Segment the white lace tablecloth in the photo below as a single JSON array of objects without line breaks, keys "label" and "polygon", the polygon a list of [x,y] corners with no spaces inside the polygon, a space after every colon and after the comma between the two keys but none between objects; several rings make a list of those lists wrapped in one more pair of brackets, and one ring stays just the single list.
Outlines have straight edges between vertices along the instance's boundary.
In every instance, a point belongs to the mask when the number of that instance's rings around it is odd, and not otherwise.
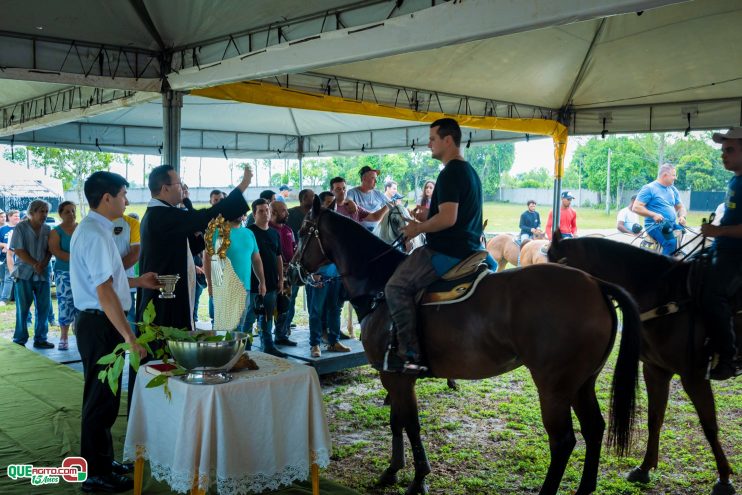
[{"label": "white lace tablecloth", "polygon": [[161,387],[147,389],[146,385],[153,377],[142,365],[137,376],[124,448],[124,458],[130,460],[140,457],[149,461],[154,479],[166,482],[175,492],[186,493],[192,488],[197,476],[199,489],[205,490],[214,484],[220,495],[231,495],[265,491],[308,478],[312,461],[324,468],[328,465],[331,445],[318,377],[314,369],[252,350],[249,355],[259,364],[260,370],[233,373],[234,379],[229,383],[217,385],[189,385],[176,378],[168,379],[173,400],[168,401]]}]

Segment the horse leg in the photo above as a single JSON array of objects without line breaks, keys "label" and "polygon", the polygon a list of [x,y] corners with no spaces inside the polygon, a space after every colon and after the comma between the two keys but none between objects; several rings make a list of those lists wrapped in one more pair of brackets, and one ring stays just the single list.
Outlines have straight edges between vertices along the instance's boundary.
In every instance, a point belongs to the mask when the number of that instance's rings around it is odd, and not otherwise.
[{"label": "horse leg", "polygon": [[392,433],[392,455],[389,466],[384,472],[380,478],[378,484],[380,486],[387,486],[396,484],[398,480],[397,473],[399,470],[405,467],[404,443],[403,430],[405,419],[403,415],[404,408],[402,407],[400,378],[410,379],[400,375],[396,376],[386,373],[381,373],[381,381],[387,391],[387,396],[385,400],[385,404],[390,403],[390,426]]},{"label": "horse leg", "polygon": [[458,386],[457,382],[453,379],[449,378],[448,380],[447,378],[447,385],[449,389],[454,390],[458,390]]},{"label": "horse leg", "polygon": [[712,495],[733,494],[734,490],[730,480],[731,469],[718,438],[718,427],[713,392],[709,381],[696,376],[691,377],[681,376],[681,381],[684,388],[691,400],[699,417],[704,434],[711,447],[716,462],[719,479],[713,488]]},{"label": "horse leg", "polygon": [[414,479],[407,489],[404,495],[428,494],[428,489],[425,483],[425,478],[431,471],[431,470],[420,434],[420,427],[416,396],[414,392],[414,383],[407,404],[405,429],[410,442],[413,455],[413,460],[415,471]]},{"label": "horse leg", "polygon": [[346,306],[347,314],[347,333],[351,338],[355,338],[354,328],[353,321],[353,310],[352,306],[349,301]]},{"label": "horse leg", "polygon": [[580,423],[582,435],[586,445],[586,451],[583,472],[580,484],[575,495],[587,495],[593,493],[597,486],[597,479],[602,442],[605,429],[605,422],[600,410],[595,391],[595,383],[596,377],[593,377],[581,387],[578,392],[577,401],[573,404],[573,408]]},{"label": "horse leg", "polygon": [[663,424],[668,401],[670,381],[672,377],[672,373],[651,364],[644,363],[643,368],[644,379],[647,390],[648,402],[648,432],[647,449],[642,464],[628,473],[627,480],[631,482],[646,483],[650,481],[649,473],[651,469],[657,468],[658,463],[660,430]]},{"label": "horse leg", "polygon": [[556,495],[569,458],[576,443],[572,422],[570,406],[563,398],[556,397],[552,394],[545,394],[539,393],[543,423],[549,438],[550,454],[550,463],[545,480],[538,495]]}]

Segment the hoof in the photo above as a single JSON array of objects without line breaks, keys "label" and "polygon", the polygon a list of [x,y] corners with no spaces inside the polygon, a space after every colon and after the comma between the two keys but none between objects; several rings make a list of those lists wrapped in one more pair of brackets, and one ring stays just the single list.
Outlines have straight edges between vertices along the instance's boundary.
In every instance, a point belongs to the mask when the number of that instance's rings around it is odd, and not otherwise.
[{"label": "hoof", "polygon": [[389,469],[386,469],[378,481],[377,486],[384,487],[394,485],[398,482],[397,472]]},{"label": "hoof", "polygon": [[730,495],[736,493],[735,489],[730,481],[725,481],[717,480],[714,486],[712,491],[712,495]]},{"label": "hoof", "polygon": [[626,477],[627,481],[634,483],[641,483],[646,484],[650,482],[649,472],[643,470],[639,467],[632,470]]},{"label": "hoof", "polygon": [[449,389],[457,391],[459,388],[457,382],[453,379],[447,379],[447,385]]},{"label": "hoof", "polygon": [[405,492],[405,495],[428,495],[428,486],[424,483],[417,484],[413,482],[407,489]]}]

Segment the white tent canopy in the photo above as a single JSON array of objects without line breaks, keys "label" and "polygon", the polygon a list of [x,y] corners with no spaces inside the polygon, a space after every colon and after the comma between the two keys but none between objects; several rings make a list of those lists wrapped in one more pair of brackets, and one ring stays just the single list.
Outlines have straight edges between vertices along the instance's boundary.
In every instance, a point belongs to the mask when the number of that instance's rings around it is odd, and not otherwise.
[{"label": "white tent canopy", "polygon": [[[275,0],[250,2],[185,0],[172,4],[155,0],[124,2],[12,0],[6,3],[0,27],[0,142],[154,154],[163,147],[161,91],[163,84],[183,91],[240,80],[262,78],[264,83],[398,108],[437,111],[451,114],[554,119],[566,124],[571,134],[662,131],[740,126],[742,115],[742,5],[738,0],[659,1],[640,0],[550,1],[468,0],[456,3],[426,0],[386,1]],[[427,129],[421,122],[215,100],[186,95],[182,115],[181,143],[184,155],[242,157],[284,157],[401,151],[425,145]],[[528,137],[523,133],[471,130],[472,143]]]}]

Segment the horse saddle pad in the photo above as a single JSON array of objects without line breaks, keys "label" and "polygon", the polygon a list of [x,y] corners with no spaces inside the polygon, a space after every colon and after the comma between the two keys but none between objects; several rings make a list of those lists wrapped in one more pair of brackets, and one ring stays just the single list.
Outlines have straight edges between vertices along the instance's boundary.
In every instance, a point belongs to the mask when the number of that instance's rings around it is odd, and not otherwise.
[{"label": "horse saddle pad", "polygon": [[483,277],[491,272],[483,261],[487,255],[486,250],[474,254],[465,259],[455,266],[427,288],[423,294],[421,302],[422,305],[432,305],[457,303],[467,299],[473,292]]}]

